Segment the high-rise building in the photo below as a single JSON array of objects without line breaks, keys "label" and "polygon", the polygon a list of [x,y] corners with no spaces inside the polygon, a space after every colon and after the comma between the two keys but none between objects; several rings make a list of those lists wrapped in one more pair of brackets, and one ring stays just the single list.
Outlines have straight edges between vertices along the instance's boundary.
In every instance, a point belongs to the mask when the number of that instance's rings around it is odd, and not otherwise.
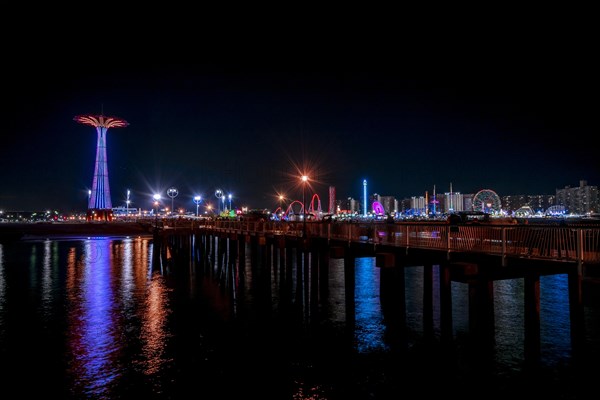
[{"label": "high-rise building", "polygon": [[566,209],[567,213],[581,215],[596,213],[600,212],[600,199],[597,186],[588,186],[587,181],[581,179],[579,187],[572,188],[569,186],[564,187],[566,188],[556,190],[556,204],[564,206]]},{"label": "high-rise building", "polygon": [[449,213],[463,211],[465,210],[464,207],[463,195],[459,192],[448,192],[444,194],[443,199],[440,201],[443,201],[443,211]]},{"label": "high-rise building", "polygon": [[423,215],[427,214],[427,201],[425,197],[423,196],[415,196],[411,197],[411,208],[413,211],[415,215]]}]

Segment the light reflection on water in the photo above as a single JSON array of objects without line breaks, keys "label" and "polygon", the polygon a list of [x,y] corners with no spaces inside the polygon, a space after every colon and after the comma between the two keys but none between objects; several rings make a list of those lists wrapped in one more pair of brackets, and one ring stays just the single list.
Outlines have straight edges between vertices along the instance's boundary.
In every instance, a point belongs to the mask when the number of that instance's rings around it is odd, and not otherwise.
[{"label": "light reflection on water", "polygon": [[369,258],[360,258],[356,260],[356,290],[355,294],[356,302],[355,306],[356,317],[355,334],[357,350],[359,353],[380,352],[387,349],[387,345],[383,340],[385,327],[382,322],[383,321],[379,298],[379,278],[380,268],[373,268],[373,260]]},{"label": "light reflection on water", "polygon": [[168,316],[171,311],[169,307],[168,293],[169,289],[166,288],[163,276],[158,273],[154,273],[147,287],[147,291],[143,309],[141,333],[142,347],[141,353],[143,362],[141,364],[144,375],[154,375],[159,373],[166,364],[173,360],[164,356],[168,338],[170,334],[166,325]]},{"label": "light reflection on water", "polygon": [[[0,244],[0,333],[2,357],[14,363],[23,357],[39,362],[40,368],[53,367],[55,390],[64,397],[105,398],[147,396],[171,398],[182,387],[203,387],[198,393],[209,393],[229,381],[229,374],[240,371],[235,364],[263,361],[278,363],[268,367],[290,381],[286,384],[295,399],[328,399],[335,391],[333,381],[344,381],[345,377],[336,375],[335,368],[347,368],[359,358],[390,353],[389,331],[380,302],[381,269],[375,267],[375,258],[357,258],[355,265],[355,289],[353,302],[347,302],[343,259],[330,259],[328,289],[325,293],[312,286],[314,270],[302,270],[292,256],[293,265],[287,273],[274,265],[265,285],[265,272],[252,263],[248,251],[242,278],[234,264],[228,264],[225,271],[217,271],[217,265],[177,264],[173,254],[168,254],[170,265],[155,268],[155,249],[150,238],[124,239],[96,238],[86,240],[29,242],[11,245]],[[493,283],[495,328],[493,358],[500,370],[520,371],[524,356],[523,279],[510,279]],[[545,366],[568,365],[571,355],[567,276],[558,275],[540,277],[541,358]],[[423,305],[423,267],[405,267],[406,314],[405,321],[408,348],[422,346],[424,326]],[[451,282],[453,335],[459,348],[470,340],[468,287],[465,283]],[[439,269],[433,266],[433,340],[440,340]],[[598,349],[598,308],[587,308],[586,318],[594,331],[586,333],[594,349]],[[385,379],[379,369],[376,375],[354,377],[367,385]],[[260,373],[246,367],[243,372],[254,378]],[[226,276],[226,282],[217,283],[213,277]],[[33,349],[24,354],[18,349],[29,345]],[[22,320],[29,321],[24,327],[14,322]],[[354,318],[351,325],[346,323],[348,317]]]},{"label": "light reflection on water", "polygon": [[118,319],[120,314],[112,280],[111,265],[111,244],[109,239],[86,241],[81,255],[73,259],[74,264],[68,266],[67,288],[68,310],[68,337],[70,374],[74,379],[72,392],[85,395],[108,396],[111,386],[120,374],[119,355],[122,344],[119,335]]},{"label": "light reflection on water", "polygon": [[513,368],[517,367],[521,364],[524,357],[524,308],[523,279],[513,279],[509,280],[503,280],[494,282],[494,311],[496,340],[495,341],[497,358],[509,368]]},{"label": "light reflection on water", "polygon": [[[128,239],[118,243],[108,239],[86,240],[81,254],[77,256],[77,249],[72,247],[67,268],[67,296],[69,303],[68,334],[68,344],[70,348],[69,375],[73,382],[71,391],[74,396],[82,395],[103,398],[112,397],[124,378],[141,374],[148,376],[152,393],[162,393],[160,374],[171,359],[164,354],[170,335],[166,323],[170,313],[168,295],[165,279],[160,273],[148,271],[147,242]],[[138,251],[134,253],[134,245]]]},{"label": "light reflection on water", "polygon": [[540,302],[540,319],[544,322],[541,327],[542,349],[542,356],[545,362],[552,364],[565,363],[570,358],[571,354],[570,324],[569,313],[568,278],[566,274],[560,275],[542,276],[540,279],[541,295]]},{"label": "light reflection on water", "polygon": [[5,343],[5,322],[4,322],[6,295],[6,286],[4,260],[4,247],[0,242],[0,343]]}]

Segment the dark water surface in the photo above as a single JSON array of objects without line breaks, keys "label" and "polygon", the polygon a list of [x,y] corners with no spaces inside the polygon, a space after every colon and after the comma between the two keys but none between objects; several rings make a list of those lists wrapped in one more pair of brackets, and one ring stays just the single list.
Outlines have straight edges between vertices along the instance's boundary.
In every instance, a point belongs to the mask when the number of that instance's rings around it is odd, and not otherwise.
[{"label": "dark water surface", "polygon": [[346,299],[343,260],[331,259],[327,287],[317,290],[311,284],[316,276],[293,255],[291,264],[280,268],[277,256],[271,269],[264,267],[266,261],[247,251],[244,271],[236,271],[234,264],[221,269],[211,260],[179,262],[167,257],[158,262],[152,238],[96,238],[14,242],[0,244],[0,360],[3,372],[0,377],[2,398],[119,399],[244,399],[399,399],[438,395],[474,399],[529,395],[547,399],[586,399],[597,390],[600,348],[600,307],[596,304],[585,305],[586,334],[580,357],[575,355],[571,345],[567,277],[563,275],[541,277],[541,354],[539,363],[526,363],[524,352],[523,279],[494,282],[495,335],[489,340],[475,340],[469,330],[467,285],[452,282],[453,336],[449,345],[440,340],[438,268],[434,265],[433,333],[425,334],[423,311],[423,267],[405,269],[406,319],[398,320],[392,303],[381,310],[380,273],[373,258],[356,258],[354,301]]}]

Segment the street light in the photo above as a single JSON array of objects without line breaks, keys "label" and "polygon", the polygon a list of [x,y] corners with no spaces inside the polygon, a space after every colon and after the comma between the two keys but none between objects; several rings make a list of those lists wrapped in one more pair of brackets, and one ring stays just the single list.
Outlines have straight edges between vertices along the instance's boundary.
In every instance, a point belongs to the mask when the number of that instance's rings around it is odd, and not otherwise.
[{"label": "street light", "polygon": [[221,199],[223,196],[223,191],[220,189],[216,189],[215,192],[215,197],[218,199],[217,203],[218,209],[218,214],[220,214],[220,203]]},{"label": "street light", "polygon": [[161,198],[160,194],[155,194],[153,195],[155,210],[156,210],[155,215],[155,228],[157,228],[157,222],[158,212],[159,202]]},{"label": "street light", "polygon": [[174,208],[174,198],[177,197],[178,193],[178,190],[174,187],[172,187],[167,190],[167,194],[171,199],[172,200],[171,213],[172,215]]},{"label": "street light", "polygon": [[228,196],[229,204],[229,211],[231,211],[232,207],[232,195],[231,192]]},{"label": "street light", "polygon": [[86,219],[88,222],[92,220],[93,214],[91,211],[92,207],[91,202],[91,198],[92,190],[88,190],[88,198],[86,210]]},{"label": "street light", "polygon": [[128,219],[129,215],[130,196],[130,190],[127,190],[126,207],[126,219]]},{"label": "street light", "polygon": [[199,195],[197,195],[194,197],[194,201],[196,205],[196,214],[197,218],[199,214],[199,204],[201,203],[202,199],[203,198]]},{"label": "street light", "polygon": [[303,208],[303,238],[306,238],[306,213],[305,194],[306,184],[308,180],[309,179],[307,175],[303,175],[301,179],[302,179],[303,184],[302,182]]}]

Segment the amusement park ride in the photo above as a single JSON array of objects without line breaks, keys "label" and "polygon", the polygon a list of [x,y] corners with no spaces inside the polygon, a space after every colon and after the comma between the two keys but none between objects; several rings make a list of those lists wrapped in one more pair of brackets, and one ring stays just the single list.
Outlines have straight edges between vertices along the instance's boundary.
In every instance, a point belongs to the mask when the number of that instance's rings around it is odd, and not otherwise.
[{"label": "amusement park ride", "polygon": [[[290,203],[285,210],[280,206],[272,213],[277,219],[284,220],[291,220],[302,219],[304,213],[307,220],[320,220],[324,214],[321,207],[321,201],[318,194],[314,194],[311,199],[309,206],[305,214],[304,205],[301,201],[295,200]],[[315,210],[315,200],[317,204],[317,208]]]},{"label": "amusement park ride", "polygon": [[112,220],[113,214],[108,174],[106,144],[106,136],[109,128],[117,128],[129,126],[128,122],[122,119],[100,115],[80,115],[74,117],[74,121],[83,124],[92,126],[96,128],[97,136],[96,158],[93,179],[92,188],[89,194],[87,216],[87,220]]}]

